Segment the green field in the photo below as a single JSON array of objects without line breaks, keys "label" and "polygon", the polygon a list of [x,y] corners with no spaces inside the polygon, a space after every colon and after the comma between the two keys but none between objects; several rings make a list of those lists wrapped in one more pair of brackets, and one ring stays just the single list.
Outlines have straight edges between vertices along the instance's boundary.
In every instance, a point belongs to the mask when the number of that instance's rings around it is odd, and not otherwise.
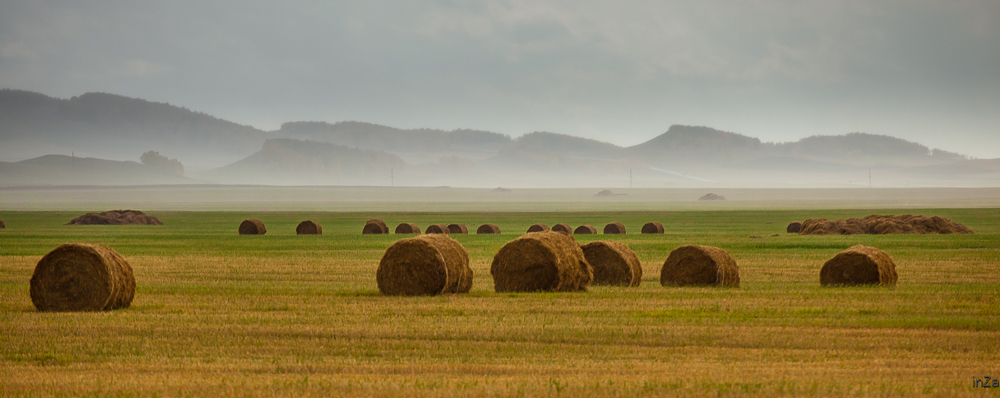
[{"label": "green field", "polygon": [[[725,209],[740,204],[708,205],[689,203],[677,211],[656,210],[648,200],[614,206],[582,200],[562,210],[545,201],[528,200],[501,205],[505,212],[488,212],[482,203],[467,204],[450,213],[426,204],[420,212],[390,211],[322,212],[307,204],[308,211],[151,211],[165,226],[65,226],[80,210],[21,211],[17,204],[0,211],[8,229],[0,229],[0,395],[5,396],[913,396],[997,396],[1000,389],[973,388],[974,379],[1000,376],[1000,208],[888,208],[791,203],[784,209]],[[644,278],[639,288],[592,287],[585,293],[495,294],[488,265],[499,248],[535,222],[603,225],[623,221],[630,234],[611,237],[629,245],[643,262]],[[378,217],[393,227],[401,222],[434,223],[498,224],[504,234],[496,236],[454,235],[469,252],[476,281],[470,294],[431,297],[382,297],[375,286],[375,270],[383,251],[400,236],[359,235],[365,220]],[[132,308],[102,313],[38,313],[31,304],[28,282],[39,257],[66,241],[97,243],[117,249],[134,267],[138,288]],[[812,218],[859,217],[874,213],[939,215],[973,228],[975,235],[803,236],[784,234],[786,223]],[[715,245],[728,251],[740,266],[741,288],[665,288],[659,284],[659,269],[671,250],[685,244]],[[900,281],[897,287],[820,288],[819,269],[834,254],[857,243],[887,250],[896,263]],[[238,236],[237,225],[249,216],[265,221],[266,236]],[[322,224],[323,236],[295,236],[295,224],[307,218]],[[647,221],[663,222],[665,235],[639,235],[638,230]],[[575,236],[581,244],[610,236]],[[397,197],[391,210],[408,207]],[[6,197],[39,195],[6,191]],[[86,207],[94,212],[118,207]]]}]

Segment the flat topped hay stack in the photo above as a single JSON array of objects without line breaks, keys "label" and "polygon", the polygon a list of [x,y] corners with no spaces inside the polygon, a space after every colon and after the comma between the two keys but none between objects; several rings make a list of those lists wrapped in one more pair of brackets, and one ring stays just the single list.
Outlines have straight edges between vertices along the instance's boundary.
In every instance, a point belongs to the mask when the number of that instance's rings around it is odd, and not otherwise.
[{"label": "flat topped hay stack", "polygon": [[566,234],[550,231],[528,233],[507,243],[494,257],[491,266],[491,274],[494,278],[495,292],[519,292],[558,291],[563,292],[584,291],[593,279],[593,270],[586,260],[580,247],[574,239]]},{"label": "flat topped hay stack", "polygon": [[707,200],[725,200],[727,199],[723,196],[718,195],[713,193],[708,193],[698,198],[698,200],[702,201]]},{"label": "flat topped hay stack", "polygon": [[376,219],[368,220],[363,228],[362,234],[388,234],[389,230],[386,224],[381,220]]},{"label": "flat topped hay stack", "polygon": [[616,221],[608,224],[604,227],[603,234],[626,234],[626,230],[624,225],[620,222]]},{"label": "flat topped hay stack", "polygon": [[498,226],[494,224],[481,224],[477,230],[477,234],[500,234],[501,232]]},{"label": "flat topped hay stack", "polygon": [[445,235],[433,234],[399,240],[387,249],[380,262],[376,274],[377,284],[380,292],[385,295],[400,295],[404,296],[431,295],[450,293],[466,293],[471,289],[473,282],[473,274],[469,264],[468,254],[459,242]]},{"label": "flat topped hay stack", "polygon": [[[866,234],[972,234],[973,232],[962,224],[953,222],[948,219],[935,216],[929,218],[919,215],[878,215],[872,214],[861,219],[853,218],[837,220],[819,219],[808,219],[801,224],[800,235],[843,235]],[[788,231],[791,232],[791,224]]]},{"label": "flat topped hay stack", "polygon": [[592,242],[584,245],[581,248],[587,261],[592,267],[594,276],[593,284],[598,285],[629,286],[635,287],[640,285],[642,276],[641,264],[635,253],[623,243],[610,240]]},{"label": "flat topped hay stack", "polygon": [[95,311],[129,308],[135,294],[136,284],[132,267],[115,250],[105,247],[80,243],[62,244],[44,256],[37,264],[30,282],[30,295],[33,303],[39,311]]},{"label": "flat topped hay stack", "polygon": [[895,264],[886,252],[871,246],[855,245],[836,255],[824,264],[820,273],[820,282],[822,286],[841,285],[871,285],[894,286],[898,279]]},{"label": "flat topped hay stack", "polygon": [[596,228],[588,224],[583,224],[574,230],[574,234],[597,234],[597,232]]},{"label": "flat topped hay stack", "polygon": [[404,222],[399,224],[396,228],[394,232],[396,234],[420,234],[421,232],[420,228],[416,224],[412,223],[408,223]]},{"label": "flat topped hay stack", "polygon": [[425,233],[428,234],[448,234],[449,232],[448,226],[444,224],[432,224],[426,228]]},{"label": "flat topped hay stack", "polygon": [[460,224],[454,223],[447,226],[449,235],[450,234],[468,234],[468,230],[466,225],[464,224]]},{"label": "flat topped hay stack", "polygon": [[64,225],[164,225],[158,218],[146,215],[144,212],[135,210],[114,210],[98,213],[87,213],[72,220]]},{"label": "flat topped hay stack", "polygon": [[700,286],[739,287],[740,280],[738,267],[736,263],[726,251],[716,247],[696,245],[686,245],[672,251],[664,263],[661,273],[660,281],[662,286]]},{"label": "flat topped hay stack", "polygon": [[547,225],[542,223],[537,223],[539,224],[534,224],[529,227],[527,231],[528,233],[537,232],[549,231],[550,229]]},{"label": "flat topped hay stack", "polygon": [[296,234],[303,235],[303,234],[310,235],[308,234],[317,235],[322,234],[322,228],[319,224],[314,221],[310,220],[307,220],[300,222],[296,228]]},{"label": "flat topped hay stack", "polygon": [[261,220],[257,219],[247,219],[242,222],[239,227],[238,231],[240,235],[262,235],[266,234],[266,229],[264,224]]},{"label": "flat topped hay stack", "polygon": [[641,230],[641,234],[664,234],[664,229],[661,223],[657,222],[650,222],[645,224],[644,224]]},{"label": "flat topped hay stack", "polygon": [[551,230],[556,232],[560,232],[568,235],[572,235],[573,233],[572,227],[568,224],[564,223],[558,223],[551,227]]}]

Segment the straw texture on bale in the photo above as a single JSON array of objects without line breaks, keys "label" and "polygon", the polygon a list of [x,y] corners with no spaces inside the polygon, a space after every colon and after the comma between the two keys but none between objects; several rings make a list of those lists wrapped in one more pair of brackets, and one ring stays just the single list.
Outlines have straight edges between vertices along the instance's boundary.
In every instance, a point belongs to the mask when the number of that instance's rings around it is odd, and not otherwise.
[{"label": "straw texture on bale", "polygon": [[248,219],[243,221],[240,225],[238,230],[240,235],[262,235],[266,234],[266,229],[264,224],[261,220],[257,219]]},{"label": "straw texture on bale", "polygon": [[500,234],[501,232],[498,226],[494,224],[481,224],[477,230],[477,234]]},{"label": "straw texture on bale", "polygon": [[572,235],[573,233],[572,227],[568,224],[564,223],[558,223],[551,227],[551,230],[556,232],[560,232],[568,235]]},{"label": "straw texture on bale", "polygon": [[2,229],[6,228],[6,227],[5,223],[1,220],[0,221],[0,229]]},{"label": "straw texture on bale", "polygon": [[469,265],[469,258],[465,249],[458,241],[445,235],[433,234],[402,239],[396,242],[385,251],[376,273],[376,280],[380,292],[385,295],[400,295],[405,296],[445,294],[450,293],[468,293],[473,283],[473,273]]},{"label": "straw texture on bale", "polygon": [[603,234],[626,234],[625,226],[620,222],[613,222],[608,224],[604,227]]},{"label": "straw texture on bale", "polygon": [[585,258],[582,250],[575,240],[566,234],[550,231],[528,233],[511,241],[502,247],[492,260],[491,271],[496,292],[518,292],[557,291],[561,292],[584,291],[593,279],[593,270]]},{"label": "straw texture on bale", "polygon": [[296,228],[296,234],[302,235],[303,234],[311,234],[318,235],[322,234],[322,228],[319,224],[314,221],[310,220],[306,220],[301,222],[300,222]]},{"label": "straw texture on bale", "polygon": [[389,230],[386,224],[381,220],[376,219],[368,220],[363,228],[362,234],[388,234]]},{"label": "straw texture on bale", "polygon": [[842,235],[865,234],[972,234],[973,232],[962,224],[953,222],[949,219],[943,218],[937,216],[927,217],[920,215],[878,215],[872,214],[861,219],[853,218],[840,220],[816,219],[809,219],[803,222],[799,234],[804,235]]},{"label": "straw texture on bale", "polygon": [[80,243],[62,244],[44,256],[37,264],[30,282],[30,295],[33,303],[39,311],[95,311],[128,308],[134,298],[136,285],[133,269],[124,258],[111,248]]},{"label": "straw texture on bale", "polygon": [[574,234],[597,234],[597,229],[589,224],[585,224],[578,227],[574,230]]},{"label": "straw texture on bale", "polygon": [[445,224],[432,224],[426,228],[425,233],[430,234],[448,234],[449,232],[448,226]]},{"label": "straw texture on bale", "polygon": [[792,222],[790,223],[789,223],[786,229],[787,234],[788,233],[798,233],[801,231],[802,227],[802,223],[800,222]]},{"label": "straw texture on bale", "polygon": [[550,229],[547,225],[542,223],[537,223],[539,224],[534,224],[529,227],[527,231],[529,233],[534,232],[538,232],[549,231]]},{"label": "straw texture on bale", "polygon": [[635,253],[626,244],[609,240],[591,242],[581,246],[586,260],[592,267],[594,276],[593,284],[598,285],[627,286],[635,287],[640,285],[642,276],[641,264]]},{"label": "straw texture on bale", "polygon": [[822,286],[839,285],[873,285],[892,286],[896,284],[898,277],[895,264],[886,252],[874,247],[860,245],[856,245],[836,255],[824,264],[820,272],[820,282]]},{"label": "straw texture on bale", "polygon": [[645,224],[644,224],[641,230],[641,234],[664,234],[664,229],[661,223],[657,222],[650,222]]},{"label": "straw texture on bale", "polygon": [[64,225],[164,225],[158,218],[146,215],[144,212],[135,210],[114,210],[98,213],[87,213],[72,220]]},{"label": "straw texture on bale", "polygon": [[416,224],[412,223],[407,223],[405,222],[398,225],[395,230],[395,234],[420,234],[421,232],[420,228]]},{"label": "straw texture on bale", "polygon": [[468,234],[468,230],[466,225],[464,224],[458,224],[454,223],[447,226],[449,235],[450,234]]},{"label": "straw texture on bale", "polygon": [[660,281],[662,286],[700,286],[739,287],[740,280],[738,267],[736,263],[726,251],[716,247],[696,245],[686,245],[673,250],[668,256],[661,271]]}]

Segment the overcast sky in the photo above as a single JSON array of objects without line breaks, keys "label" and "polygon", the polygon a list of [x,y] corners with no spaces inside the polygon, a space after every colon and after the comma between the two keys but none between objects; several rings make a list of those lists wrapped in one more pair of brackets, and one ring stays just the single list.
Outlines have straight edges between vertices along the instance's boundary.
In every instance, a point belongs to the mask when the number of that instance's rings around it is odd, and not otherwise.
[{"label": "overcast sky", "polygon": [[661,134],[672,124],[702,125],[777,142],[793,141],[810,136],[864,132],[893,136],[981,158],[1000,158],[1000,0],[800,1],[418,1],[284,2],[228,1],[0,1],[0,87],[30,90],[62,98],[98,91],[169,103],[270,131],[286,121],[363,121],[403,128],[483,129],[515,136],[538,130],[593,138],[627,147]]}]

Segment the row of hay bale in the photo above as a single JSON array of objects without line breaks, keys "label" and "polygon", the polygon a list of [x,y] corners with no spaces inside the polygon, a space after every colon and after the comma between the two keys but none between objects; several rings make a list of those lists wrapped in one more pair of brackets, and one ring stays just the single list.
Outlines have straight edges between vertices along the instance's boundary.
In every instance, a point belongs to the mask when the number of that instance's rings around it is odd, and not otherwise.
[{"label": "row of hay bale", "polygon": [[[530,226],[526,232],[555,231],[570,235],[575,234],[597,234],[597,229],[588,224],[584,224],[574,229],[567,223],[556,224],[550,228],[547,224],[539,223]],[[433,224],[427,227],[424,233],[463,234],[469,234],[466,224]],[[363,234],[389,234],[388,229],[381,220],[369,220],[363,229]],[[420,228],[416,224],[403,222],[395,230],[394,234],[421,234]],[[661,223],[655,222],[645,223],[641,230],[642,234],[661,234],[665,232]],[[626,234],[625,225],[619,222],[611,222],[604,227],[604,234]],[[476,230],[476,234],[500,234],[500,228],[494,224],[482,224]]]},{"label": "row of hay bale", "polygon": [[936,216],[926,217],[919,215],[880,215],[872,214],[860,219],[856,218],[829,220],[825,218],[815,219],[808,219],[803,222],[791,222],[786,229],[786,233],[796,233],[800,235],[844,235],[867,234],[970,234],[974,232],[962,224],[954,222],[949,219]]},{"label": "row of hay bale", "polygon": [[[267,230],[263,222],[258,219],[247,219],[241,223],[238,229],[238,233],[241,235],[262,235],[266,234]],[[322,226],[313,220],[306,220],[299,223],[296,228],[296,234],[303,235],[318,235],[322,234]]]}]

